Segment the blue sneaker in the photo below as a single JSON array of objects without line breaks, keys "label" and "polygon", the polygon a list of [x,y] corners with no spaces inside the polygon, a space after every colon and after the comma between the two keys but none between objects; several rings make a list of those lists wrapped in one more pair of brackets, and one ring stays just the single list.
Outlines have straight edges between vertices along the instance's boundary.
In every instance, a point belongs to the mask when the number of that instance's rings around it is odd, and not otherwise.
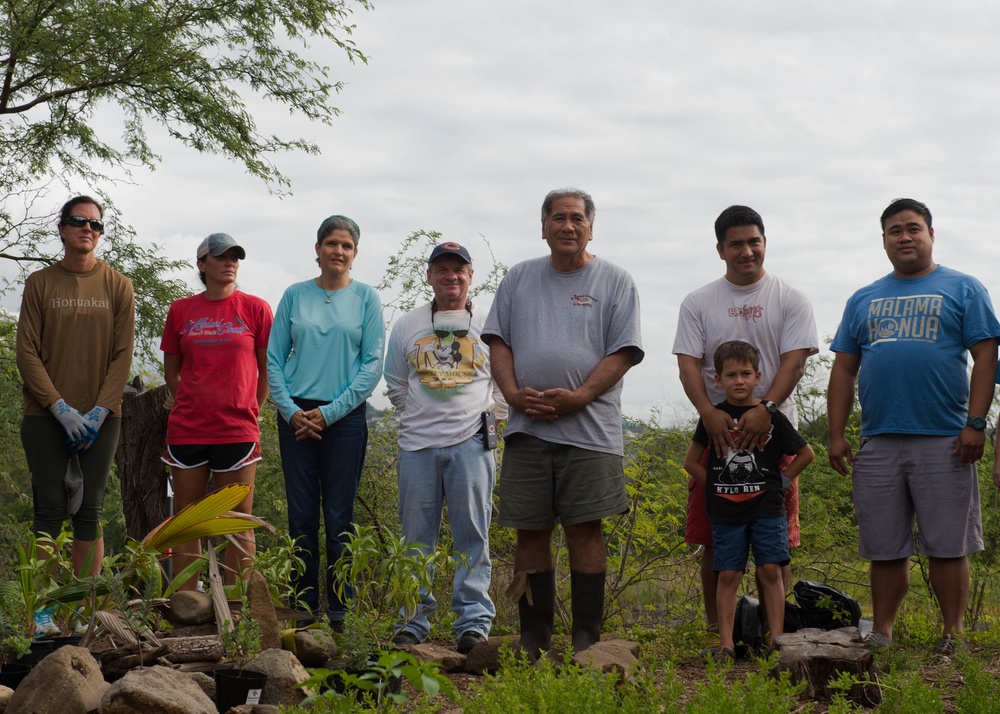
[{"label": "blue sneaker", "polygon": [[48,608],[39,610],[34,613],[34,635],[35,639],[41,639],[49,637],[55,637],[61,635],[61,630],[55,623],[53,619],[53,608]]},{"label": "blue sneaker", "polygon": [[89,628],[89,622],[84,616],[81,608],[77,608],[75,612],[75,623],[72,629],[72,636],[82,636],[86,634]]}]

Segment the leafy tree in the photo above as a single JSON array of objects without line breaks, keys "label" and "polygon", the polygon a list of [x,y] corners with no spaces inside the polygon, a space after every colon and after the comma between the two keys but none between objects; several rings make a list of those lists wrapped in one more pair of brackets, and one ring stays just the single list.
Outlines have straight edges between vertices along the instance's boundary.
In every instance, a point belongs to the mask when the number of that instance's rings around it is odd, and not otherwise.
[{"label": "leafy tree", "polygon": [[[21,272],[6,288],[16,286],[27,272],[52,261],[61,248],[52,231],[54,207],[76,192],[72,184],[99,186],[114,182],[113,175],[132,178],[134,169],[154,169],[160,158],[146,136],[148,120],[161,125],[171,137],[198,151],[222,155],[239,163],[278,192],[289,185],[268,157],[288,150],[319,152],[312,140],[268,134],[259,129],[247,103],[251,97],[273,101],[295,115],[327,124],[339,113],[329,100],[342,86],[328,79],[328,68],[299,54],[318,39],[320,50],[341,50],[349,61],[367,61],[350,39],[354,26],[346,24],[354,3],[367,10],[369,0],[52,0],[3,0],[4,22],[0,23],[0,195],[0,257],[19,264]],[[166,277],[186,263],[163,260],[156,247],[138,248],[131,227],[111,222],[105,238],[105,256],[110,263],[133,278],[137,295],[139,357],[156,359],[150,341],[158,336],[168,303],[187,292],[182,282]],[[121,131],[110,137],[98,133],[109,117],[121,117]]]},{"label": "leafy tree", "polygon": [[[262,134],[247,107],[245,97],[255,95],[278,103],[307,119],[328,123],[338,112],[329,99],[342,85],[328,81],[326,68],[289,48],[297,44],[307,49],[310,38],[331,42],[352,61],[366,59],[350,40],[349,0],[69,0],[5,0],[0,36],[4,74],[0,94],[0,145],[5,159],[0,181],[4,189],[67,173],[94,178],[97,164],[124,169],[135,163],[152,169],[160,158],[147,141],[144,123],[149,118],[164,126],[172,137],[199,151],[224,155],[244,165],[253,174],[270,183],[288,184],[267,157],[274,152],[293,149],[316,153],[318,147],[309,140]],[[91,121],[96,111],[114,106],[123,114],[121,143],[113,144],[99,136]],[[360,6],[369,7],[368,0],[356,0]]]}]

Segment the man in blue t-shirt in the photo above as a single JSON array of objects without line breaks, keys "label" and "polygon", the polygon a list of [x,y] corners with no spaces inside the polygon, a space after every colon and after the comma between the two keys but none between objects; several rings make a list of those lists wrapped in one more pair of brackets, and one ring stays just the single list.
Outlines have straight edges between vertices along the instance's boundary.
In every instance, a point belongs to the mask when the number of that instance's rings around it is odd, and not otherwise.
[{"label": "man in blue t-shirt", "polygon": [[[846,476],[853,465],[852,486],[859,531],[859,555],[869,560],[875,626],[865,639],[871,649],[882,649],[892,641],[894,619],[908,588],[915,519],[919,525],[918,540],[921,551],[929,557],[931,585],[942,612],[945,630],[934,651],[945,656],[962,649],[962,622],[969,586],[968,554],[983,549],[976,462],[983,456],[987,413],[993,398],[1000,328],[987,291],[977,279],[934,263],[932,253],[934,238],[931,212],[922,202],[898,198],[881,214],[883,245],[894,272],[857,291],[848,302],[830,349],[836,354],[828,391],[829,457],[833,469]],[[856,379],[861,407],[861,440],[855,455],[844,435],[853,404]],[[970,380],[967,371],[969,353],[974,361]]]}]

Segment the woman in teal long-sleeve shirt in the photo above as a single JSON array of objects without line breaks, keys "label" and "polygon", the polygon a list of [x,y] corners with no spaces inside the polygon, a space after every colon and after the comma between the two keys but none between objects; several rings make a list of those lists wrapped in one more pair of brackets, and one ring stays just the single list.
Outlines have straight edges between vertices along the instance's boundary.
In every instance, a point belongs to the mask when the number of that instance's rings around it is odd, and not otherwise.
[{"label": "woman in teal long-sleeve shirt", "polygon": [[334,629],[342,627],[345,609],[333,586],[331,568],[341,556],[345,535],[353,522],[353,505],[357,493],[367,445],[366,402],[381,378],[384,349],[384,325],[380,300],[374,288],[349,276],[361,233],[355,221],[339,215],[325,219],[317,232],[316,255],[322,273],[315,279],[291,285],[283,295],[276,312],[267,348],[267,375],[272,397],[278,406],[279,441],[289,512],[289,532],[297,541],[307,567],[295,582],[301,601],[314,616],[320,614],[319,563],[319,528],[321,511],[325,525],[327,614]]}]

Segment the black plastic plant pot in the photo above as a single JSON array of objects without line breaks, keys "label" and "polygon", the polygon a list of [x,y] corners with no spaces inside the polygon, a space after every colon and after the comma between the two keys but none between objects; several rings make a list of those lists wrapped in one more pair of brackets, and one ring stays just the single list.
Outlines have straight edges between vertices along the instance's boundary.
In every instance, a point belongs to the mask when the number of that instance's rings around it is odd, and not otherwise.
[{"label": "black plastic plant pot", "polygon": [[219,712],[226,712],[232,707],[247,704],[258,704],[267,679],[266,675],[246,670],[241,671],[237,669],[218,669],[214,672],[216,684],[216,699]]},{"label": "black plastic plant pot", "polygon": [[51,638],[55,645],[55,649],[58,649],[64,646],[78,646],[83,639],[83,635],[72,635],[68,636],[64,636]]},{"label": "black plastic plant pot", "polygon": [[0,685],[8,687],[14,691],[21,682],[30,672],[32,668],[30,665],[19,663],[11,663],[3,666],[2,670],[0,670]]},{"label": "black plastic plant pot", "polygon": [[19,661],[32,667],[49,654],[58,648],[54,640],[48,640],[37,640],[32,642],[28,653],[22,656]]}]

